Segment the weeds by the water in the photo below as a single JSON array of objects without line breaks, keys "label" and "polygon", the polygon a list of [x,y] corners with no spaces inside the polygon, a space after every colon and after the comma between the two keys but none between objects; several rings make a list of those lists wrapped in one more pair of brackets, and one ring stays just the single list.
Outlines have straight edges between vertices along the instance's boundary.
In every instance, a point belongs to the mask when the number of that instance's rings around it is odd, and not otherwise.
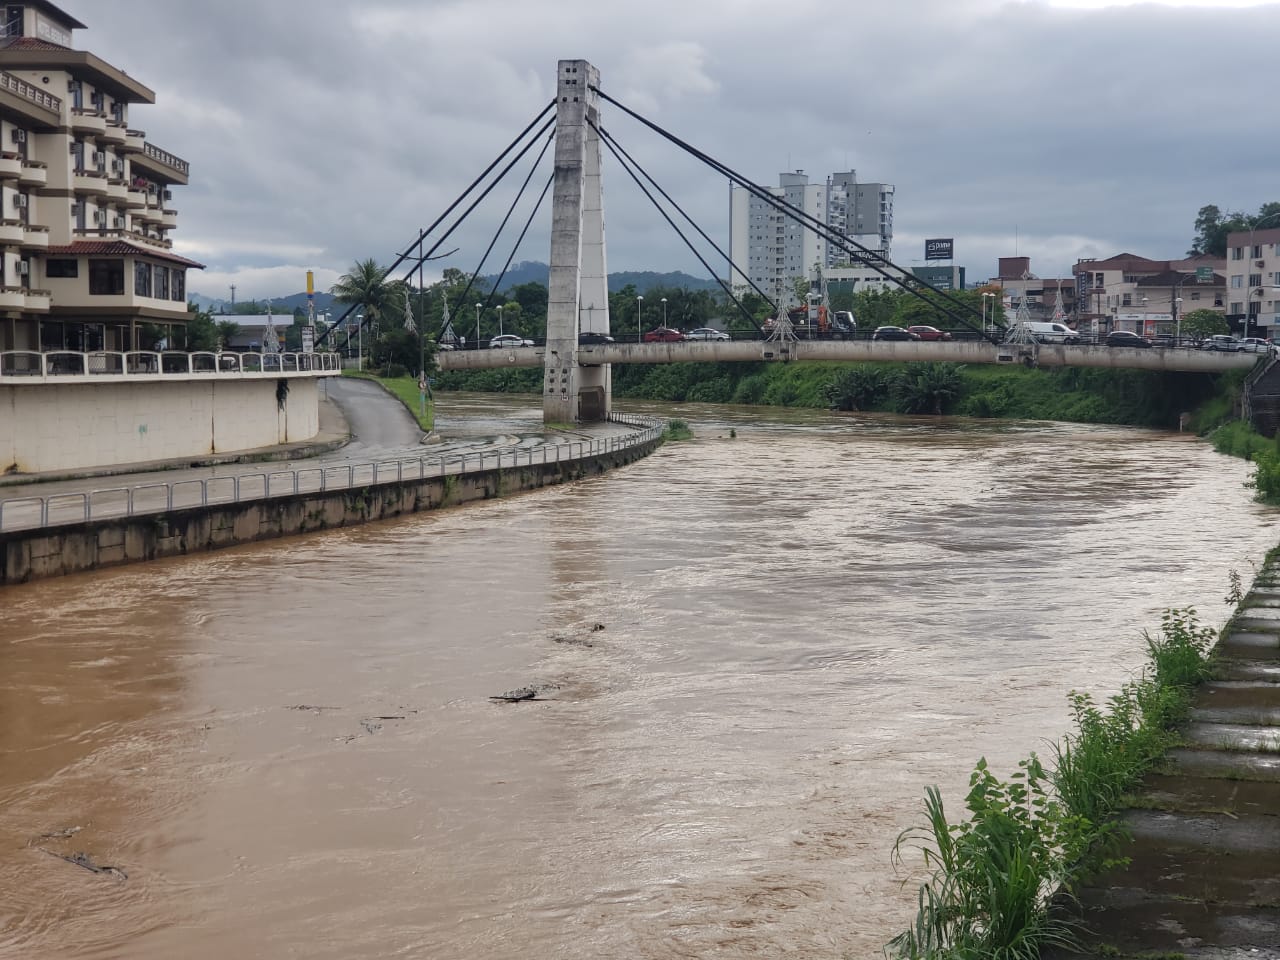
[{"label": "weeds by the water", "polygon": [[1173,730],[1187,715],[1193,686],[1207,675],[1214,631],[1199,624],[1192,609],[1165,611],[1158,636],[1146,635],[1149,666],[1101,708],[1085,693],[1070,694],[1076,730],[1054,745],[1056,768],[1049,774],[1033,753],[1006,782],[993,776],[984,759],[977,762],[965,803],[971,818],[958,824],[948,823],[937,787],[926,789],[926,827],[905,832],[895,846],[895,860],[900,863],[904,846],[914,844],[922,853],[931,878],[920,887],[916,922],[888,945],[889,955],[906,960],[1017,960],[1036,957],[1044,947],[1069,943],[1072,933],[1069,922],[1049,905],[1059,896],[1070,896],[1077,880],[1088,871],[1105,866],[1116,828],[1111,816],[1124,797],[1176,739]]}]

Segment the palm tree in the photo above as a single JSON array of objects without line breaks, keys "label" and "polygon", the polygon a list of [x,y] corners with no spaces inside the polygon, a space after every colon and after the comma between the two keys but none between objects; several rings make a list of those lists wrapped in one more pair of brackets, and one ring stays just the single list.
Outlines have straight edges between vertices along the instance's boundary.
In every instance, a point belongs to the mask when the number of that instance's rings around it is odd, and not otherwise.
[{"label": "palm tree", "polygon": [[339,303],[360,305],[364,314],[364,325],[376,331],[379,320],[396,318],[403,313],[402,282],[387,279],[388,270],[371,258],[356,262],[348,272],[340,276],[336,284],[331,287],[330,292]]},{"label": "palm tree", "polygon": [[933,414],[942,415],[944,404],[959,395],[962,383],[960,373],[965,365],[952,363],[931,362],[915,365],[906,369],[898,383],[898,404],[903,413],[920,413],[932,410]]}]

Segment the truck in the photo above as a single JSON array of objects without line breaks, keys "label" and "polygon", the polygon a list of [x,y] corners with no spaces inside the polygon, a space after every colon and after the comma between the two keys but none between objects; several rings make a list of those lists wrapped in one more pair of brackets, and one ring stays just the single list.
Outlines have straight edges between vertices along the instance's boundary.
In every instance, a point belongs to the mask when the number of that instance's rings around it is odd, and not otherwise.
[{"label": "truck", "polygon": [[[802,339],[836,339],[847,340],[856,338],[857,325],[852,310],[830,311],[826,303],[825,284],[819,271],[816,278],[810,282],[810,288],[805,304],[787,308],[787,317],[797,338]],[[777,320],[768,318],[763,325],[766,335],[772,332]]]}]

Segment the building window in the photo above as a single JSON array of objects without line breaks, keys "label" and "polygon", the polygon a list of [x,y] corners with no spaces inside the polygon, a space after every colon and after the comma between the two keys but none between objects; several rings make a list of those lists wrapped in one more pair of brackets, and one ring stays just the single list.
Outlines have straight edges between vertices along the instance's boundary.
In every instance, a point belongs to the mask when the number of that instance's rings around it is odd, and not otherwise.
[{"label": "building window", "polygon": [[1251,257],[1255,259],[1262,257],[1261,249],[1262,251],[1262,245],[1253,245]]},{"label": "building window", "polygon": [[1122,299],[1122,306],[1132,306],[1132,295],[1129,293],[1124,293]]},{"label": "building window", "polygon": [[169,271],[167,267],[158,265],[154,268],[155,276],[155,298],[162,299],[168,300],[169,296]]},{"label": "building window", "polygon": [[1243,304],[1240,302],[1231,302],[1230,312],[1234,315],[1243,313]]},{"label": "building window", "polygon": [[77,259],[54,258],[46,260],[45,267],[45,278],[78,278],[78,263]]},{"label": "building window", "polygon": [[1201,297],[1201,293],[1198,291],[1192,291],[1190,297],[1191,301],[1198,301]]},{"label": "building window", "polygon": [[1243,285],[1243,275],[1231,275],[1231,287],[1234,289],[1240,289]]},{"label": "building window", "polygon": [[124,294],[124,261],[120,259],[103,260],[95,259],[89,259],[89,293],[93,295],[120,296]]},{"label": "building window", "polygon": [[171,299],[175,301],[180,301],[185,302],[185,271],[174,267],[171,272]]},{"label": "building window", "polygon": [[1250,274],[1248,284],[1251,288],[1261,286],[1262,282],[1262,276],[1260,272],[1255,274]]},{"label": "building window", "polygon": [[135,261],[135,273],[134,296],[152,297],[152,269],[151,264],[141,261]]},{"label": "building window", "polygon": [[1243,247],[1235,247],[1231,249],[1231,259],[1236,261],[1243,259]]}]

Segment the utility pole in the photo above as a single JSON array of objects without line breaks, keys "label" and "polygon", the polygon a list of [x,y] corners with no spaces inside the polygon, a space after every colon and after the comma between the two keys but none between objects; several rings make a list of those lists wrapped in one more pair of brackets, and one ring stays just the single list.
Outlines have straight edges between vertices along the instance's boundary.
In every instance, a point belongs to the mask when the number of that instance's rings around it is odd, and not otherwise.
[{"label": "utility pole", "polygon": [[235,299],[236,287],[235,283],[230,285],[231,299],[231,304],[233,309],[234,309],[236,301]]}]

